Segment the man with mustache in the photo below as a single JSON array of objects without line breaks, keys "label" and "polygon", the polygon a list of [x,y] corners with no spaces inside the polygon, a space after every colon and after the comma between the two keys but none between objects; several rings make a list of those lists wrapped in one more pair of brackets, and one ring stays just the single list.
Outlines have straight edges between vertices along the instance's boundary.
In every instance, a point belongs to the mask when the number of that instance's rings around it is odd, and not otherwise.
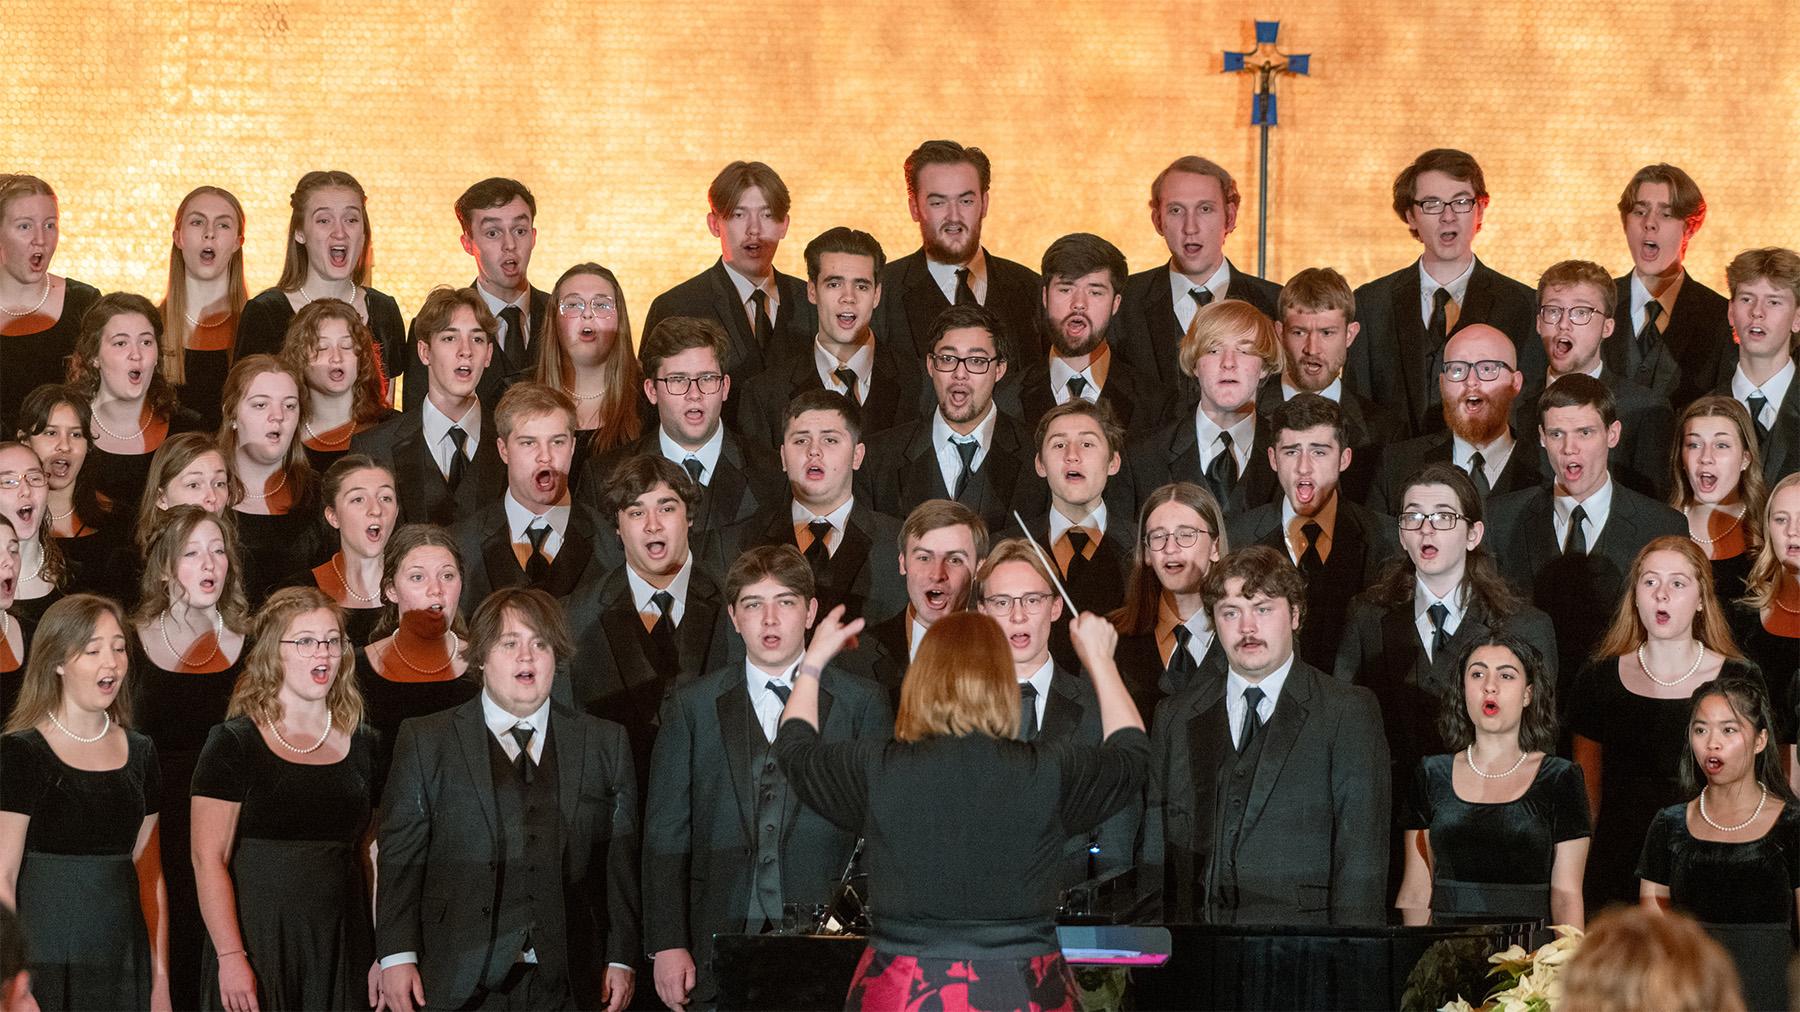
[{"label": "man with mustache", "polygon": [[561,390],[534,383],[519,383],[506,390],[494,412],[498,453],[507,470],[507,488],[500,497],[459,520],[450,530],[463,561],[462,614],[468,614],[495,589],[530,585],[563,600],[587,582],[596,581],[623,560],[618,544],[591,503],[572,503],[567,480],[574,450],[574,404]]},{"label": "man with mustache", "polygon": [[875,333],[896,341],[909,342],[921,357],[928,354],[933,321],[949,306],[984,306],[1000,323],[995,336],[1002,353],[1027,361],[1043,353],[1043,343],[1036,331],[1038,278],[1027,266],[989,254],[981,243],[982,225],[989,208],[990,161],[982,150],[949,140],[928,140],[910,153],[905,163],[909,213],[921,230],[922,248],[889,264],[880,276],[885,297],[876,311]]},{"label": "man with mustache", "polygon": [[1475,324],[1458,332],[1445,346],[1445,362],[1436,380],[1441,400],[1440,410],[1446,430],[1410,439],[1386,449],[1367,505],[1378,513],[1393,515],[1402,504],[1403,486],[1413,472],[1429,462],[1451,462],[1468,474],[1483,499],[1531,487],[1541,482],[1532,448],[1520,445],[1509,423],[1511,408],[1524,383],[1511,340],[1493,327]]},{"label": "man with mustache", "polygon": [[1207,158],[1191,155],[1179,157],[1154,178],[1149,203],[1152,223],[1172,254],[1164,264],[1131,276],[1124,285],[1114,346],[1120,358],[1130,362],[1144,375],[1191,398],[1193,378],[1180,367],[1177,351],[1198,309],[1217,301],[1229,298],[1247,302],[1272,319],[1277,318],[1278,285],[1238,270],[1224,254],[1224,241],[1235,228],[1241,198],[1236,182],[1227,170]]},{"label": "man with mustache", "polygon": [[1025,365],[1020,389],[1021,419],[1032,430],[1050,408],[1076,400],[1107,405],[1117,423],[1134,435],[1161,422],[1164,398],[1157,384],[1147,381],[1143,373],[1114,353],[1110,341],[1128,271],[1125,257],[1113,244],[1094,234],[1076,233],[1058,238],[1044,253],[1041,270],[1043,319],[1050,342],[1049,359]]},{"label": "man with mustache", "polygon": [[1632,271],[1616,280],[1614,326],[1602,349],[1607,367],[1669,401],[1673,411],[1679,412],[1730,371],[1732,342],[1726,298],[1685,273],[1683,263],[1688,245],[1705,220],[1707,205],[1697,184],[1684,170],[1665,162],[1640,167],[1621,194],[1618,210],[1633,263]]},{"label": "man with mustache", "polygon": [[1435,149],[1424,152],[1395,178],[1392,207],[1424,249],[1415,264],[1361,286],[1354,295],[1362,336],[1351,349],[1345,377],[1351,389],[1398,410],[1414,435],[1435,431],[1441,416],[1437,408],[1439,391],[1433,380],[1446,357],[1443,344],[1462,328],[1485,323],[1504,333],[1514,343],[1514,362],[1522,371],[1527,392],[1539,390],[1545,362],[1533,328],[1535,305],[1529,288],[1481,263],[1472,250],[1490,200],[1481,168],[1471,155],[1454,149]]}]

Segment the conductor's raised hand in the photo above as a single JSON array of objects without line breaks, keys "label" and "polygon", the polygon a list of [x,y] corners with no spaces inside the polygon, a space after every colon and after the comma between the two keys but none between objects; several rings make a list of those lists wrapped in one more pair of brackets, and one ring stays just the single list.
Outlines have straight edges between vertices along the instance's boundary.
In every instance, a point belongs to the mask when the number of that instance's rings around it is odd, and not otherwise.
[{"label": "conductor's raised hand", "polygon": [[840,652],[855,648],[858,634],[864,629],[865,621],[859,617],[847,623],[843,622],[846,606],[839,604],[815,625],[811,641],[802,660],[803,666],[809,666],[814,670],[821,670]]},{"label": "conductor's raised hand", "polygon": [[1074,648],[1085,669],[1091,672],[1103,664],[1111,665],[1118,639],[1117,630],[1110,621],[1090,612],[1082,612],[1071,621],[1069,629]]}]

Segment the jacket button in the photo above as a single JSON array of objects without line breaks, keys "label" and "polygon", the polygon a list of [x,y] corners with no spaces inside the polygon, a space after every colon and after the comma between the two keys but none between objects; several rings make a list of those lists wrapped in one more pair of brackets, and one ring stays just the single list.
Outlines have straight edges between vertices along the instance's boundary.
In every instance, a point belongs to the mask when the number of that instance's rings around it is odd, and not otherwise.
[{"label": "jacket button", "polygon": [[490,912],[490,908],[487,906],[483,906],[481,909],[481,913],[484,915],[488,915]]}]

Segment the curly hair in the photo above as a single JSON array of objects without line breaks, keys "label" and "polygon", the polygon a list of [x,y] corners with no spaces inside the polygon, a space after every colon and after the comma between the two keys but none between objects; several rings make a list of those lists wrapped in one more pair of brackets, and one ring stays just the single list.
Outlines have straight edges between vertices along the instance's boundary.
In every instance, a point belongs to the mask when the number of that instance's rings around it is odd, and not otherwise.
[{"label": "curly hair", "polygon": [[343,646],[335,661],[334,678],[325,698],[333,726],[353,732],[361,723],[365,705],[355,675],[354,652],[348,643],[343,610],[317,587],[289,587],[274,592],[258,612],[245,660],[228,705],[227,717],[248,716],[257,723],[272,724],[284,719],[279,694],[284,681],[285,666],[280,652],[291,622],[300,615],[321,609],[330,612]]},{"label": "curly hair", "polygon": [[[81,319],[74,350],[68,359],[66,382],[77,394],[91,403],[99,393],[101,378],[98,361],[103,332],[113,318],[128,314],[140,314],[146,318],[160,348],[164,326],[161,313],[149,299],[136,293],[114,292],[103,296],[90,307]],[[145,394],[145,400],[155,417],[170,419],[178,405],[177,391],[160,369],[160,352],[152,364],[151,375]]]}]

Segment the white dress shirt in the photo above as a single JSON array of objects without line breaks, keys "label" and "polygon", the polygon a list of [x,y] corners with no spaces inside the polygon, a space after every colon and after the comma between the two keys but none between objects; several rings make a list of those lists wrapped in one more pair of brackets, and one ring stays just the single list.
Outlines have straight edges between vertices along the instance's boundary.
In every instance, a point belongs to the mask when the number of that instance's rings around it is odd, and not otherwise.
[{"label": "white dress shirt", "polygon": [[468,408],[460,420],[449,419],[428,397],[422,400],[421,422],[423,438],[441,474],[448,478],[455,445],[448,435],[453,426],[460,426],[467,435],[464,444],[464,457],[470,461],[474,459],[481,434],[481,406],[478,400]]},{"label": "white dress shirt", "polygon": [[1449,290],[1451,298],[1458,308],[1464,305],[1467,288],[1473,273],[1475,259],[1471,258],[1471,262],[1463,272],[1449,282],[1441,285],[1433,278],[1425,268],[1422,259],[1418,262],[1418,271],[1421,283],[1421,320],[1428,329],[1433,310],[1433,305],[1436,291],[1441,287]]},{"label": "white dress shirt", "polygon": [[571,516],[572,507],[566,503],[550,507],[543,515],[534,513],[518,501],[509,489],[503,498],[511,542],[516,545],[530,543],[526,533],[529,528],[535,526],[548,526],[551,532],[544,540],[543,551],[547,557],[553,558],[560,551]]},{"label": "white dress shirt", "polygon": [[1232,440],[1232,449],[1237,462],[1240,481],[1247,472],[1255,438],[1256,412],[1251,412],[1232,424],[1229,429],[1221,429],[1201,408],[1195,409],[1197,446],[1200,462],[1200,468],[1203,473],[1208,469],[1222,447],[1219,436],[1222,431],[1229,432]]},{"label": "white dress shirt", "polygon": [[[1341,403],[1343,392],[1341,372],[1328,386],[1318,391],[1317,394],[1335,403]],[[1301,392],[1298,388],[1290,385],[1285,377],[1280,382],[1284,402],[1289,400]]]},{"label": "white dress shirt", "polygon": [[1095,541],[1105,533],[1108,515],[1106,503],[1102,499],[1084,519],[1070,519],[1053,507],[1049,514],[1049,543],[1054,546],[1066,531],[1075,526],[1084,526],[1092,529],[1096,535]]},{"label": "white dress shirt", "polygon": [[807,525],[817,519],[824,519],[831,523],[832,529],[826,536],[826,547],[828,556],[834,554],[838,545],[842,543],[848,520],[854,504],[854,496],[850,496],[843,504],[822,517],[814,514],[797,500],[791,501],[791,517],[794,524],[798,526]]},{"label": "white dress shirt", "polygon": [[926,625],[915,617],[910,620],[908,645],[909,655],[909,660],[915,656],[921,642],[929,629]]},{"label": "white dress shirt", "polygon": [[1093,371],[1093,361],[1091,356],[1087,367],[1079,371],[1072,368],[1064,358],[1053,350],[1049,358],[1049,381],[1054,403],[1060,405],[1068,402],[1073,397],[1068,387],[1070,378],[1079,376],[1086,384],[1082,392],[1082,399],[1090,403],[1098,403],[1102,388]]},{"label": "white dress shirt", "polygon": [[778,674],[772,675],[746,659],[745,666],[746,687],[755,712],[763,731],[766,741],[773,742],[777,734],[780,715],[786,704],[769,687],[770,682],[781,684],[791,692],[800,658],[796,659]]},{"label": "white dress shirt", "polygon": [[[1630,273],[1629,294],[1631,336],[1641,333],[1646,320],[1646,307],[1649,302],[1656,301],[1635,270]],[[1685,271],[1678,271],[1671,283],[1685,280]],[[1666,327],[1669,313],[1664,311],[1662,327]]]},{"label": "white dress shirt", "polygon": [[754,334],[756,309],[751,300],[753,292],[759,289],[765,293],[766,301],[766,311],[772,326],[778,315],[780,298],[779,287],[775,282],[773,274],[760,285],[742,274],[728,262],[722,260],[721,262],[734,286],[753,336]]},{"label": "white dress shirt", "polygon": [[1453,434],[1452,463],[1466,473],[1470,473],[1470,465],[1473,454],[1479,450],[1483,458],[1483,471],[1492,489],[1505,469],[1516,444],[1508,429],[1487,444],[1478,447],[1457,435]]},{"label": "white dress shirt", "polygon": [[[957,434],[950,427],[941,410],[934,411],[931,429],[933,444],[946,491],[954,495],[957,478],[963,467],[961,455],[952,441],[953,435],[962,440],[968,438]],[[992,444],[998,414],[996,406],[990,403],[986,414],[968,435],[977,441],[977,450],[969,466],[972,473],[979,471]]]},{"label": "white dress shirt", "polygon": [[1257,712],[1262,724],[1266,726],[1272,717],[1285,681],[1294,663],[1295,658],[1291,655],[1275,670],[1258,682],[1252,683],[1233,668],[1229,669],[1225,693],[1225,701],[1231,740],[1234,744],[1239,741],[1247,710],[1244,697],[1245,690],[1253,685],[1263,691],[1264,697],[1259,703]]},{"label": "white dress shirt", "polygon": [[[531,291],[528,285],[517,301],[507,302],[489,292],[477,281],[474,286],[502,330],[495,337],[495,343],[506,350],[509,355],[513,354],[515,348],[528,348],[530,344],[531,321],[530,316]],[[506,322],[501,316],[502,311],[510,307],[519,309],[523,329],[522,344],[514,345],[513,336],[508,331]]]},{"label": "white dress shirt", "polygon": [[1040,667],[1028,678],[1020,680],[1021,685],[1028,683],[1032,685],[1036,693],[1034,701],[1035,717],[1035,725],[1041,733],[1052,683],[1054,670],[1054,660],[1047,657]]},{"label": "white dress shirt", "polygon": [[709,486],[713,479],[722,450],[725,427],[720,423],[706,443],[696,450],[690,451],[675,440],[666,430],[659,427],[658,434],[660,452],[667,459],[685,467],[684,461],[690,456],[696,457],[702,465],[700,484],[704,487]]},{"label": "white dress shirt", "polygon": [[1593,551],[1609,517],[1613,491],[1613,481],[1609,475],[1603,485],[1583,501],[1567,496],[1553,495],[1553,524],[1558,548],[1566,544],[1572,512],[1576,505],[1582,506],[1586,515],[1584,528],[1588,553]]},{"label": "white dress shirt", "polygon": [[1428,660],[1435,660],[1432,651],[1434,628],[1429,615],[1429,608],[1435,604],[1442,604],[1447,612],[1443,624],[1446,636],[1453,636],[1459,627],[1465,614],[1463,602],[1465,595],[1462,585],[1453,591],[1448,598],[1440,598],[1427,588],[1422,580],[1416,580],[1414,601],[1415,627],[1420,637],[1423,650]]},{"label": "white dress shirt", "polygon": [[1740,363],[1734,370],[1731,389],[1733,397],[1749,408],[1747,401],[1752,394],[1761,393],[1767,400],[1757,421],[1772,430],[1788,391],[1796,374],[1796,363],[1791,359],[1769,379],[1759,386],[1751,382]]},{"label": "white dress shirt", "polygon": [[[685,601],[693,569],[693,558],[691,551],[666,589],[673,598],[669,614],[671,622],[678,627],[685,613]],[[628,563],[624,568],[636,610],[641,614],[660,614],[659,610],[650,598],[659,590],[642,578]]]},{"label": "white dress shirt", "polygon": [[842,362],[815,337],[814,348],[814,363],[823,388],[848,396],[848,390],[835,374],[839,368],[848,367],[857,377],[857,395],[855,399],[859,404],[866,401],[870,390],[874,349],[874,340],[866,342],[854,352],[848,362]]},{"label": "white dress shirt", "polygon": [[[940,263],[927,257],[926,262],[927,271],[951,305],[956,304],[957,272],[960,268],[956,265]],[[985,306],[988,292],[988,275],[984,249],[977,247],[975,255],[966,266],[969,271],[969,284],[978,303]]]},{"label": "white dress shirt", "polygon": [[1168,275],[1174,311],[1183,335],[1187,332],[1200,306],[1191,295],[1193,288],[1202,288],[1211,294],[1211,301],[1216,302],[1225,298],[1230,283],[1231,267],[1228,260],[1222,258],[1220,264],[1213,274],[1202,283],[1197,285],[1187,276],[1174,268],[1172,261],[1168,269]]}]

